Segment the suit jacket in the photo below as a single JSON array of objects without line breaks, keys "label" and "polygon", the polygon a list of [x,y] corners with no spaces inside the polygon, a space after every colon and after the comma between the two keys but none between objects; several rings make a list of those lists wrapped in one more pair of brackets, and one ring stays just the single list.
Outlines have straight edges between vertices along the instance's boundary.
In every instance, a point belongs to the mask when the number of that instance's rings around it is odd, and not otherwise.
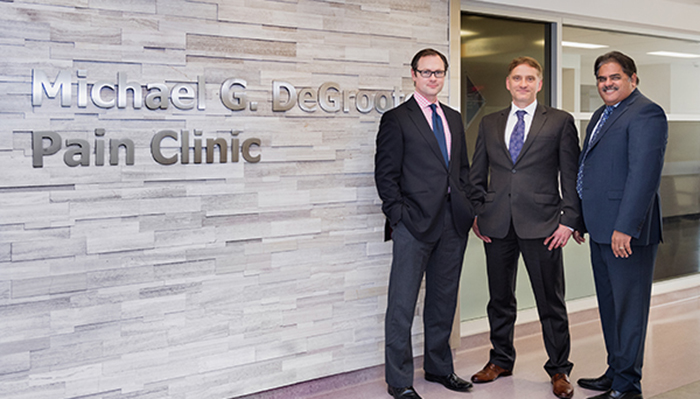
[{"label": "suit jacket", "polygon": [[480,123],[470,177],[474,188],[472,199],[476,207],[480,232],[484,235],[494,238],[505,238],[512,223],[517,235],[524,239],[544,238],[550,235],[562,224],[575,229],[581,228],[580,206],[576,191],[577,163],[579,152],[578,138],[573,118],[569,113],[543,105],[538,104],[534,114],[529,132],[517,160],[513,163],[505,141],[505,131],[510,107],[486,116]]},{"label": "suit jacket", "polygon": [[[602,244],[609,244],[614,230],[633,236],[631,245],[646,245],[659,243],[662,239],[662,225],[659,188],[668,133],[667,119],[662,108],[636,90],[617,106],[596,136],[595,142],[589,143],[591,133],[604,109],[600,108],[594,113],[588,127],[580,162],[584,164],[583,173],[582,210],[585,226],[592,240]],[[584,159],[588,146],[590,150]]]},{"label": "suit jacket", "polygon": [[471,226],[474,214],[469,198],[471,187],[469,180],[469,167],[463,125],[460,113],[440,103],[450,129],[452,140],[449,168],[445,163],[436,138],[418,104],[413,97],[382,116],[376,142],[375,169],[375,180],[378,192],[382,202],[382,209],[390,225],[394,226],[401,220],[418,241],[436,241],[442,231],[446,206],[451,206],[455,225],[458,233],[465,238]]}]

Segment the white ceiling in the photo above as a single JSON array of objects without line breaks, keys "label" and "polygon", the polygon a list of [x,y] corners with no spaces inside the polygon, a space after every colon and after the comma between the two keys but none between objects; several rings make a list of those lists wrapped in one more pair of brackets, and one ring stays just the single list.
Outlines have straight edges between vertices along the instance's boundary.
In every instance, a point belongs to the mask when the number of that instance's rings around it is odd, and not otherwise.
[{"label": "white ceiling", "polygon": [[[636,64],[641,65],[666,64],[688,64],[700,67],[700,58],[686,59],[648,55],[647,52],[662,51],[696,54],[700,55],[700,43],[692,41],[614,32],[564,26],[563,31],[563,41],[569,41],[605,45],[609,46],[608,48],[588,50],[566,47],[563,52],[582,55],[582,64],[588,64],[592,66],[596,57],[609,51],[617,50],[622,52],[634,59]],[[700,0],[673,0],[680,1],[700,3]]]}]

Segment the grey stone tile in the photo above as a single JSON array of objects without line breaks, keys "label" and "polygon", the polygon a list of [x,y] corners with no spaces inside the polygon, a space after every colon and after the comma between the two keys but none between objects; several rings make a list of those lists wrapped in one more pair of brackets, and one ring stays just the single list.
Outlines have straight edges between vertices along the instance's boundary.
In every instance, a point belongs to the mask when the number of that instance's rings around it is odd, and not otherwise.
[{"label": "grey stone tile", "polygon": [[[327,81],[337,82],[343,90],[413,90],[406,64],[421,34],[421,45],[446,49],[447,2],[420,3],[385,0],[376,2],[242,1],[35,0],[5,3],[0,46],[8,56],[0,66],[0,91],[11,94],[0,99],[5,117],[0,132],[0,170],[13,170],[0,181],[0,350],[0,396],[14,399],[61,398],[222,399],[381,363],[381,319],[385,304],[390,245],[381,242],[383,223],[372,175],[374,144],[379,113],[361,114],[351,101],[348,112],[304,112],[297,106],[284,113],[272,112],[270,96],[273,79],[312,89]],[[32,68],[40,68],[53,78],[58,71],[82,69],[88,70],[88,81],[115,82],[120,72],[137,82],[193,83],[204,75],[206,110],[139,110],[95,107],[61,107],[58,101],[45,99],[41,107],[32,107],[28,96]],[[230,137],[230,129],[241,130],[239,138],[261,138],[261,163],[156,165],[149,150],[151,135],[162,129],[204,130],[204,137]],[[101,166],[67,168],[60,153],[44,158],[44,168],[31,168],[31,131],[42,129],[92,141],[95,127],[106,128],[106,139],[129,137],[136,144],[135,165]],[[258,111],[229,111],[218,98],[221,82],[232,77],[246,79],[249,99],[260,102]],[[417,328],[414,341],[422,342]]]}]

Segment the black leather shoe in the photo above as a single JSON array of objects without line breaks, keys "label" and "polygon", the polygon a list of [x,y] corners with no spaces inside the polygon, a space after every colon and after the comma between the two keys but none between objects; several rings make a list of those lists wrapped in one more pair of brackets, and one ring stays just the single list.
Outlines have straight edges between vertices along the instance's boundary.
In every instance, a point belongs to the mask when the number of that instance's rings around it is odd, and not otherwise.
[{"label": "black leather shoe", "polygon": [[621,392],[610,389],[606,392],[587,399],[643,399],[642,393],[635,392],[629,391],[631,392]]},{"label": "black leather shoe", "polygon": [[472,383],[463,379],[459,377],[454,373],[452,373],[446,376],[440,376],[425,372],[425,378],[427,381],[439,383],[451,390],[461,392],[465,392],[472,388]]},{"label": "black leather shoe", "polygon": [[586,389],[601,391],[607,391],[611,389],[613,381],[604,374],[597,378],[582,378],[577,381],[578,385]]},{"label": "black leather shoe", "polygon": [[388,386],[388,393],[395,399],[422,399],[416,392],[412,386],[406,387],[396,387]]}]

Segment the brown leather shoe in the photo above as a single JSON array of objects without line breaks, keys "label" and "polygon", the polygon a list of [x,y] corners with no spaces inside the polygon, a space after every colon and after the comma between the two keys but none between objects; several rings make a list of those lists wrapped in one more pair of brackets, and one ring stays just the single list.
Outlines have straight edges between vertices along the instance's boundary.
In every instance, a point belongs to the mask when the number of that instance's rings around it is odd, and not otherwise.
[{"label": "brown leather shoe", "polygon": [[485,383],[493,381],[501,376],[509,376],[513,373],[509,370],[504,369],[490,362],[484,367],[484,368],[475,374],[471,378],[472,383]]},{"label": "brown leather shoe", "polygon": [[551,380],[553,387],[553,394],[559,398],[567,399],[572,398],[574,391],[573,387],[567,375],[563,373],[558,373],[553,376]]}]

